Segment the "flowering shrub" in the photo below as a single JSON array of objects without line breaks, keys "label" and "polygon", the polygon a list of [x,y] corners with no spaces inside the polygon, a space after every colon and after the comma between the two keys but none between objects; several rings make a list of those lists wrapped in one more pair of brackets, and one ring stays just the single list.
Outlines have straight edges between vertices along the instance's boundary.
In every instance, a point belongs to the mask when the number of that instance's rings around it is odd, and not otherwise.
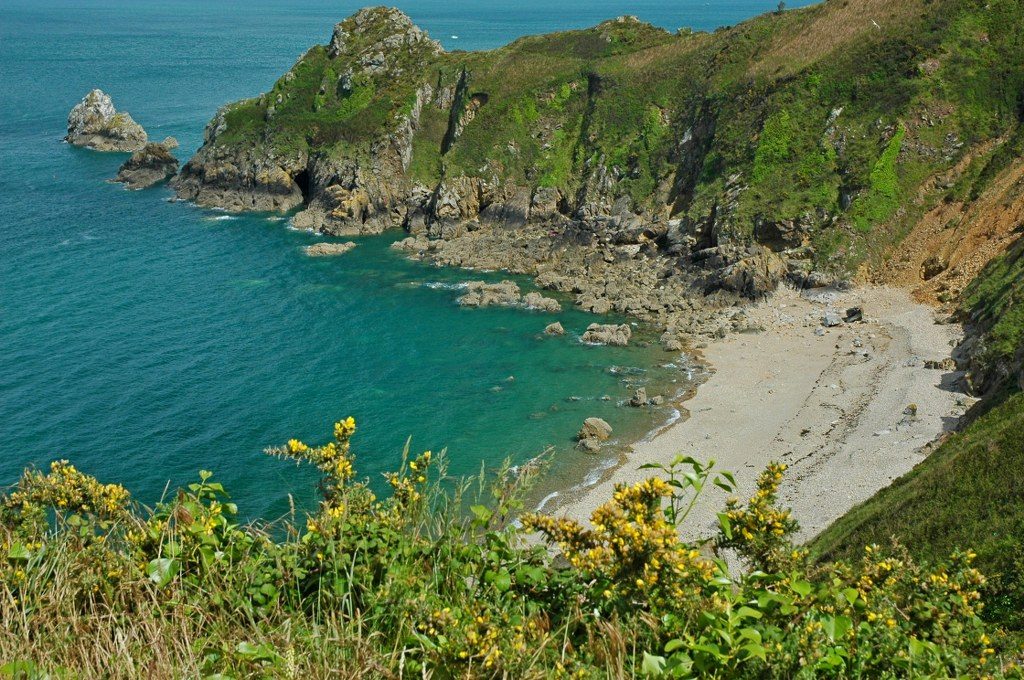
[{"label": "flowering shrub", "polygon": [[[733,477],[686,457],[641,483],[618,487],[609,501],[594,512],[589,524],[532,513],[521,515],[522,530],[512,521],[522,506],[523,479],[504,470],[486,488],[492,496],[476,503],[467,497],[470,483],[443,486],[444,455],[404,455],[401,469],[384,477],[392,492],[381,499],[356,475],[350,442],[356,428],[351,417],[336,424],[331,442],[315,446],[295,440],[267,452],[311,464],[323,471],[322,502],[301,524],[243,526],[224,488],[208,472],[153,510],[138,509],[121,486],[100,483],[62,461],[45,474],[31,470],[0,502],[0,612],[7,626],[0,638],[0,676],[31,677],[67,669],[85,676],[133,677],[142,673],[196,677],[300,677],[363,673],[376,677],[567,677],[650,676],[751,678],[1021,676],[996,632],[980,621],[982,575],[971,566],[972,553],[955,553],[947,564],[924,568],[900,554],[867,547],[859,563],[815,567],[789,540],[796,523],[775,501],[785,467],[770,465],[747,504],[730,501],[720,516],[720,535],[702,543],[687,542],[679,532],[699,496],[710,484],[733,491]],[[560,550],[558,556],[523,539],[525,532],[536,532]],[[727,555],[735,555],[752,568],[748,573],[729,571]]]}]

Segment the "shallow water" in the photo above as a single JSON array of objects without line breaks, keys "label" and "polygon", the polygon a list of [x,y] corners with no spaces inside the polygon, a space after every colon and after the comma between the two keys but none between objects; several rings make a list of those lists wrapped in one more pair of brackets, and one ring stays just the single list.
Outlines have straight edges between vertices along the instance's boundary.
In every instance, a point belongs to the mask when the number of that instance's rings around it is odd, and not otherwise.
[{"label": "shallow water", "polygon": [[[220,104],[264,90],[312,43],[326,41],[332,25],[359,6],[343,2],[50,2],[7,1],[0,8],[0,348],[0,484],[13,483],[24,466],[66,456],[102,479],[122,481],[146,503],[158,499],[166,486],[188,482],[201,467],[214,470],[250,517],[284,513],[289,494],[301,505],[312,501],[313,472],[265,456],[261,449],[294,437],[320,442],[335,419],[352,414],[361,424],[355,445],[361,472],[376,480],[396,463],[409,435],[416,450],[448,448],[454,474],[471,473],[509,457],[520,463],[550,446],[559,447],[555,468],[563,478],[581,477],[595,461],[571,450],[571,436],[585,416],[605,416],[623,438],[637,436],[670,413],[639,413],[619,405],[638,381],[683,386],[685,366],[660,367],[668,355],[650,350],[582,346],[577,336],[594,317],[572,310],[553,317],[523,310],[460,310],[457,283],[480,276],[408,262],[386,247],[398,234],[362,239],[358,248],[339,258],[308,259],[300,249],[314,237],[286,229],[280,217],[225,215],[170,201],[167,188],[130,193],[108,182],[125,156],[74,149],[60,142],[69,108],[93,86],[104,89],[156,139],[173,134],[183,144],[177,153],[184,160],[200,144],[203,126]],[[515,10],[461,1],[415,0],[402,7],[450,48],[490,48],[523,34],[589,25],[626,12],[668,27],[712,28],[774,7],[769,2],[624,2],[516,3]],[[539,331],[555,317],[570,331],[564,338],[543,338]]]}]

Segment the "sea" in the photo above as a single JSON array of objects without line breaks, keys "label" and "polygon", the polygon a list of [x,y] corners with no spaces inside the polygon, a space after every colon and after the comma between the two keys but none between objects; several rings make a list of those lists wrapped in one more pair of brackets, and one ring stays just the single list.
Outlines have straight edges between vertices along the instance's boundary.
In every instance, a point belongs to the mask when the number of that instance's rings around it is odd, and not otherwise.
[{"label": "sea", "polygon": [[[589,346],[579,340],[588,323],[629,321],[583,314],[563,298],[565,310],[558,316],[519,309],[462,309],[456,301],[466,280],[514,278],[528,290],[528,279],[437,267],[409,261],[388,247],[401,233],[357,239],[359,247],[338,258],[308,258],[301,249],[317,237],[289,228],[288,215],[232,215],[177,202],[167,187],[132,192],[109,182],[127,155],[95,152],[63,144],[68,111],[91,88],[101,88],[146,128],[151,139],[178,138],[183,163],[200,145],[204,126],[220,105],[264,91],[312,44],[328,42],[333,26],[362,5],[344,0],[3,0],[0,11],[0,487],[15,484],[25,468],[64,458],[105,482],[120,482],[149,506],[208,469],[227,487],[247,519],[271,519],[316,504],[316,470],[265,455],[265,449],[296,437],[313,444],[329,440],[334,421],[352,414],[359,425],[353,444],[358,473],[383,492],[382,473],[398,466],[404,450],[445,452],[452,478],[521,464],[543,453],[550,462],[548,488],[584,483],[615,462],[618,450],[677,416],[672,407],[633,410],[624,404],[638,385],[671,396],[692,384],[694,365],[688,357],[644,346],[645,328],[636,327],[641,341],[628,348]],[[766,0],[586,0],[494,2],[410,0],[397,5],[448,49],[492,49],[523,35],[584,27],[627,13],[669,29],[712,30],[776,8]],[[597,457],[573,450],[573,435],[589,416],[603,417],[615,428],[615,440]],[[568,334],[545,338],[542,329],[557,318]]]}]

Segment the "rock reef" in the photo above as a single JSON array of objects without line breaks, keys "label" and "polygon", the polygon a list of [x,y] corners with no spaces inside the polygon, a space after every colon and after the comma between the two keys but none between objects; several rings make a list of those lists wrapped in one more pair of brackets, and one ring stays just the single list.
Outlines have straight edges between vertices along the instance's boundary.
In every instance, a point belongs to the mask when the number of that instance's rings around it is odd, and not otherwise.
[{"label": "rock reef", "polygon": [[142,126],[135,122],[128,113],[116,111],[110,96],[98,89],[92,89],[70,112],[68,118],[66,141],[73,145],[101,151],[130,152],[141,150],[147,144],[147,135]]},{"label": "rock reef", "polygon": [[356,243],[351,241],[342,243],[323,242],[310,245],[304,247],[304,252],[311,257],[320,257],[341,255],[346,253],[357,247]]}]

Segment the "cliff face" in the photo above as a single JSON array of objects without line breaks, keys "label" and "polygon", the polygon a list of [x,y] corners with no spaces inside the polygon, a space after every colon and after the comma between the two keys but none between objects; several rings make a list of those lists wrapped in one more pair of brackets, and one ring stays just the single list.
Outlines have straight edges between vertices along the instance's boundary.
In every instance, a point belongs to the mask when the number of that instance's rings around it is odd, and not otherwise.
[{"label": "cliff face", "polygon": [[[763,294],[785,276],[808,286],[848,277],[861,263],[882,261],[922,213],[939,204],[965,167],[965,155],[1000,147],[1024,116],[1024,60],[1021,0],[902,2],[832,0],[811,8],[766,16],[711,34],[671,34],[626,16],[587,30],[524,38],[493,52],[447,53],[396,9],[366,9],[337,25],[328,45],[313,47],[267,94],[224,107],[208,126],[205,144],[174,181],[181,197],[230,210],[300,210],[294,224],[331,234],[360,234],[401,226],[412,236],[404,246],[416,255],[454,264],[500,266],[545,276],[548,286],[573,291],[581,298],[663,320],[672,308],[652,291],[725,290],[749,296]],[[643,299],[615,294],[634,274],[651,279]]]}]

